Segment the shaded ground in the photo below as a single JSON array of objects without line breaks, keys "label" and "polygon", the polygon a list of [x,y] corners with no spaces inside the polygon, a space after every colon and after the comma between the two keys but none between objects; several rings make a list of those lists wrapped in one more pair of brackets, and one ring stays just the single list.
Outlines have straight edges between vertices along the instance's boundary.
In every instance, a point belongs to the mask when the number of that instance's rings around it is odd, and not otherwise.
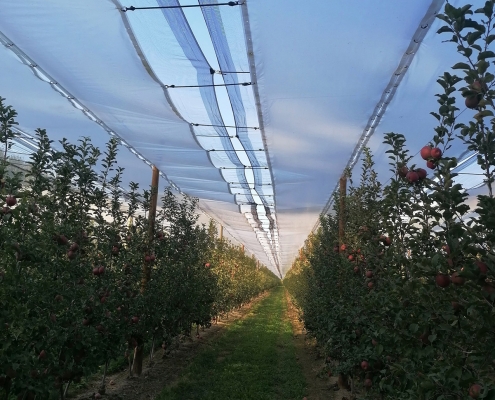
[{"label": "shaded ground", "polygon": [[324,359],[320,354],[314,339],[308,338],[301,320],[299,310],[292,304],[288,295],[286,295],[288,304],[287,311],[287,318],[292,322],[294,342],[297,350],[298,363],[301,365],[307,385],[307,389],[306,396],[307,400],[352,400],[350,391],[339,388],[337,377],[329,377],[324,368],[325,364]]},{"label": "shaded ground", "polygon": [[[143,372],[141,376],[129,380],[127,371],[110,375],[106,379],[107,391],[103,399],[126,400],[148,400],[155,399],[165,386],[172,384],[180,377],[183,371],[197,354],[204,349],[211,347],[213,342],[222,336],[228,326],[241,319],[246,317],[252,306],[268,295],[264,294],[252,302],[229,314],[228,319],[224,318],[219,320],[218,324],[213,324],[210,328],[200,331],[200,338],[193,337],[187,338],[174,350],[167,356],[163,358],[164,353],[162,348],[155,353],[152,366],[147,358],[143,366]],[[88,389],[70,397],[77,400],[92,399],[101,383],[102,376],[96,376],[89,384]]]}]

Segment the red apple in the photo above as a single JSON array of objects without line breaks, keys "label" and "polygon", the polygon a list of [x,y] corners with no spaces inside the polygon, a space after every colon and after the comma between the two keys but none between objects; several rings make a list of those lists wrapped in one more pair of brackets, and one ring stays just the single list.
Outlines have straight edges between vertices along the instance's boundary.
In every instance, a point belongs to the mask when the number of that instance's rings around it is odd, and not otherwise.
[{"label": "red apple", "polygon": [[343,243],[340,247],[340,251],[342,251],[342,252],[346,250],[347,248],[348,247],[344,244]]},{"label": "red apple", "polygon": [[105,267],[104,266],[100,266],[98,269],[99,275],[100,275],[104,274],[105,270]]},{"label": "red apple", "polygon": [[484,262],[478,260],[474,262],[478,267],[481,275],[486,275],[488,271],[488,267],[487,266]]},{"label": "red apple", "polygon": [[409,171],[406,176],[406,178],[410,183],[414,183],[418,181],[419,179],[419,175],[414,171]]},{"label": "red apple", "polygon": [[135,316],[133,316],[131,320],[132,323],[135,324],[139,322],[139,317]]},{"label": "red apple", "polygon": [[98,276],[99,274],[99,269],[100,268],[96,267],[92,269],[94,270],[92,271],[94,275]]},{"label": "red apple", "polygon": [[398,172],[397,172],[400,177],[405,178],[409,170],[407,166],[400,166],[402,167],[398,168]]},{"label": "red apple", "polygon": [[210,267],[210,263],[205,263],[205,267],[208,268]]},{"label": "red apple", "polygon": [[481,385],[477,384],[473,384],[469,389],[469,396],[474,399],[475,399],[479,398],[480,392],[482,388]]},{"label": "red apple", "polygon": [[12,207],[12,206],[16,205],[17,201],[15,196],[11,195],[8,195],[6,198],[6,202],[7,206]]},{"label": "red apple", "polygon": [[449,286],[450,284],[450,278],[448,275],[439,273],[438,275],[437,273],[435,280],[437,285],[443,288],[445,288]]},{"label": "red apple", "polygon": [[436,169],[437,166],[435,162],[433,161],[429,161],[431,160],[427,161],[426,166],[430,169]]},{"label": "red apple", "polygon": [[378,342],[376,341],[378,340],[372,339],[372,344],[373,346],[377,346]]},{"label": "red apple", "polygon": [[367,270],[366,273],[366,277],[368,278],[372,278],[373,276],[373,271],[369,270]]},{"label": "red apple", "polygon": [[367,370],[369,367],[369,363],[365,360],[361,362],[361,367],[363,370]]},{"label": "red apple", "polygon": [[47,354],[46,355],[46,351],[44,350],[42,350],[39,354],[38,358],[41,360],[45,359]]},{"label": "red apple", "polygon": [[476,109],[478,106],[481,99],[481,96],[477,95],[474,96],[466,97],[465,102],[465,106],[470,109]]},{"label": "red apple", "polygon": [[428,160],[430,157],[431,159],[431,154],[432,146],[428,146],[430,145],[426,146],[425,146],[421,149],[420,154],[423,160]]},{"label": "red apple", "polygon": [[82,321],[83,326],[88,326],[90,323],[89,319],[83,319],[83,323]]},{"label": "red apple", "polygon": [[368,282],[368,285],[367,285],[369,289],[372,289],[374,287],[374,283],[372,282]]},{"label": "red apple", "polygon": [[442,247],[442,251],[443,250],[448,254],[450,254],[450,247],[447,245],[443,245]]},{"label": "red apple", "polygon": [[418,168],[416,171],[416,172],[418,175],[420,180],[425,179],[427,175],[427,171],[426,170],[422,168]]},{"label": "red apple", "polygon": [[349,261],[353,261],[354,260],[354,256],[353,255],[349,255],[348,258]]},{"label": "red apple", "polygon": [[2,209],[2,213],[5,215],[9,214],[10,212],[11,214],[11,209],[8,207],[3,207]]},{"label": "red apple", "polygon": [[332,377],[332,372],[330,371],[328,371],[328,377]]},{"label": "red apple", "polygon": [[77,255],[76,252],[69,250],[67,253],[67,257],[71,260],[75,259]]},{"label": "red apple", "polygon": [[68,245],[69,242],[66,236],[62,235],[58,235],[56,238],[57,243],[60,245]]},{"label": "red apple", "polygon": [[119,253],[119,247],[117,246],[113,246],[111,251],[112,253],[112,255],[118,255]]},{"label": "red apple", "polygon": [[153,262],[156,260],[156,256],[153,254],[152,254],[148,257],[150,257],[150,261]]},{"label": "red apple", "polygon": [[355,266],[357,267],[354,267],[353,272],[354,270],[354,273],[358,274],[359,272],[359,267]]},{"label": "red apple", "polygon": [[74,242],[75,243],[71,243],[73,244],[71,245],[69,250],[74,252],[78,251],[79,247],[78,243]]},{"label": "red apple", "polygon": [[452,301],[451,304],[453,309],[456,311],[460,310],[460,306],[461,307],[459,303],[454,301]]},{"label": "red apple", "polygon": [[462,284],[463,286],[465,282],[465,278],[459,276],[458,272],[454,272],[451,276],[451,280],[453,284],[461,286]]},{"label": "red apple", "polygon": [[364,380],[364,386],[367,388],[371,388],[372,386],[372,380],[368,378]]},{"label": "red apple", "polygon": [[148,255],[145,256],[145,261],[146,263],[150,263],[151,261],[151,257]]},{"label": "red apple", "polygon": [[442,150],[436,147],[431,150],[431,157],[436,160],[440,159],[442,155]]}]

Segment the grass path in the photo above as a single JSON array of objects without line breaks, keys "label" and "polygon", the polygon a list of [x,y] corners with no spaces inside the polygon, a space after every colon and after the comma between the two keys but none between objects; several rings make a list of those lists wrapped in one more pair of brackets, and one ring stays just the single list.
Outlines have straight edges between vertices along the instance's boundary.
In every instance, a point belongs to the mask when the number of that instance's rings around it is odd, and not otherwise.
[{"label": "grass path", "polygon": [[290,321],[286,317],[287,305],[283,287],[277,287],[270,295],[255,306],[246,318],[231,325],[223,336],[213,343],[211,347],[198,355],[180,380],[172,387],[167,387],[156,400],[184,400],[189,399],[214,400],[248,400],[252,399],[281,400],[299,400],[303,398],[305,390],[305,381],[300,367],[297,362]]}]

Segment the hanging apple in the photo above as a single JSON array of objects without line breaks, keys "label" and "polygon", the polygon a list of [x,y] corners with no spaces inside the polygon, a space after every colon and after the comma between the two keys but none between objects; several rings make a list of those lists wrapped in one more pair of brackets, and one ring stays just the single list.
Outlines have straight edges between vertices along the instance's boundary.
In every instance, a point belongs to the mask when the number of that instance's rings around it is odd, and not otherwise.
[{"label": "hanging apple", "polygon": [[429,146],[425,146],[420,150],[420,154],[423,160],[427,160],[431,158],[432,157],[431,154],[432,146],[428,145]]}]

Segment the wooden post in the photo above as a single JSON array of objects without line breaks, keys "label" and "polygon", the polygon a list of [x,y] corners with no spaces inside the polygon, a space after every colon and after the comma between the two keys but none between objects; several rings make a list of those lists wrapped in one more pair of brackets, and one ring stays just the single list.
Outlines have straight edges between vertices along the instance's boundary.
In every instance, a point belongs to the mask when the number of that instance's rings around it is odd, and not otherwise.
[{"label": "wooden post", "polygon": [[[148,234],[149,243],[152,244],[154,237],[154,229],[158,196],[159,174],[159,170],[153,165],[152,172],[151,194],[149,214],[148,217],[149,221]],[[144,343],[140,343],[135,347],[134,354],[134,359],[132,373],[140,377],[142,371],[143,362],[144,356]],[[141,284],[141,292],[144,292],[150,279],[151,271],[150,265],[143,260],[143,267],[142,272],[143,272]]]},{"label": "wooden post", "polygon": [[[154,236],[154,229],[156,214],[157,202],[158,196],[159,174],[159,170],[153,165],[152,174],[151,193],[149,215],[149,228],[148,233],[150,245],[152,243]],[[150,278],[151,269],[148,263],[143,263],[143,276],[142,281],[141,290],[144,291]]]},{"label": "wooden post", "polygon": [[344,175],[340,179],[340,193],[339,216],[339,246],[342,246],[344,244],[345,236],[345,207],[346,191],[346,187],[347,179]]},{"label": "wooden post", "polygon": [[245,244],[242,244],[242,250],[243,254],[245,250],[244,245]]},{"label": "wooden post", "polygon": [[223,240],[223,225],[220,225],[219,239],[222,240]]}]

